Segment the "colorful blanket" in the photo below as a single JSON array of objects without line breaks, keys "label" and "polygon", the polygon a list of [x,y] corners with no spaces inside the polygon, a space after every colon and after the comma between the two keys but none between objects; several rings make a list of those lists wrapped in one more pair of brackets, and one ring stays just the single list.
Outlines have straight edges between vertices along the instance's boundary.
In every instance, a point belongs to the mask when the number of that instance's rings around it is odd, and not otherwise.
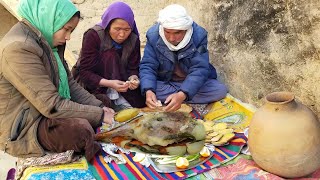
[{"label": "colorful blanket", "polygon": [[240,152],[242,148],[246,143],[247,139],[242,133],[237,133],[235,139],[231,140],[229,144],[225,146],[217,147],[213,153],[213,157],[209,160],[203,164],[189,170],[179,172],[171,173],[159,173],[151,166],[147,168],[140,164],[133,161],[132,158],[134,153],[126,154],[121,153],[127,162],[126,164],[106,163],[104,161],[105,153],[100,154],[95,157],[92,164],[89,164],[89,168],[92,173],[96,179],[146,179],[184,179],[195,175],[201,173],[208,171],[215,167],[236,157]]},{"label": "colorful blanket", "polygon": [[[270,173],[263,170],[252,160],[244,158],[240,158],[233,164],[213,169],[202,174],[196,177],[190,178],[190,180],[195,179],[213,179],[217,180],[221,179],[240,179],[261,180],[284,180],[284,179],[280,177]],[[319,169],[307,177],[301,178],[294,178],[294,180],[318,180],[320,177],[320,169]]]},{"label": "colorful blanket", "polygon": [[[116,164],[115,162],[107,163],[103,160],[107,154],[103,152],[95,157],[92,163],[87,165],[80,162],[83,166],[76,165],[78,166],[68,164],[41,168],[37,167],[30,167],[25,170],[23,177],[36,177],[36,179],[40,179],[44,177],[71,177],[72,171],[77,172],[76,176],[80,178],[83,174],[83,178],[79,179],[92,179],[91,174],[97,179],[173,179],[184,179],[210,170],[235,158],[240,152],[242,148],[247,142],[247,138],[241,133],[244,128],[248,126],[253,113],[252,110],[230,95],[227,96],[227,97],[220,101],[210,104],[207,109],[209,113],[210,120],[221,122],[226,122],[233,125],[234,127],[238,129],[236,136],[228,145],[215,148],[212,158],[203,164],[189,170],[172,173],[159,173],[151,166],[147,168],[140,164],[133,161],[132,158],[134,153],[126,154],[121,153],[127,162],[126,164]],[[202,119],[201,114],[195,110],[193,110],[190,115],[197,119]]]},{"label": "colorful blanket", "polygon": [[30,167],[26,169],[23,173],[22,180],[28,179],[29,180],[36,180],[43,179],[41,180],[62,179],[78,179],[93,180],[94,178],[91,173],[88,169],[88,165],[86,160],[83,158],[79,161],[77,161],[72,163],[57,165],[49,165]]},{"label": "colorful blanket", "polygon": [[[227,97],[217,102],[213,103],[208,106],[209,115],[212,120],[220,122],[226,122],[235,128],[238,132],[233,140],[226,146],[216,147],[212,158],[203,164],[189,170],[172,173],[159,173],[151,166],[147,168],[140,164],[135,162],[132,160],[133,154],[125,154],[121,153],[127,162],[126,164],[106,163],[104,161],[104,157],[108,154],[104,153],[97,155],[94,159],[93,164],[89,165],[89,168],[97,180],[98,179],[168,179],[184,179],[210,170],[235,158],[240,152],[242,148],[247,142],[247,138],[241,133],[244,128],[248,126],[252,116],[253,110],[230,95],[227,96]],[[197,111],[194,108],[190,115],[197,119],[202,119],[201,114]]]}]

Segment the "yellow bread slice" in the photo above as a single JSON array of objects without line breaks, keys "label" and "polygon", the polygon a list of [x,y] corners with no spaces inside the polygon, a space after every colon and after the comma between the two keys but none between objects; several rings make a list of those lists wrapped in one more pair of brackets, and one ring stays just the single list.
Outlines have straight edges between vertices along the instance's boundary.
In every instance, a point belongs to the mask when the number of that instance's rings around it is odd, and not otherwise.
[{"label": "yellow bread slice", "polygon": [[225,129],[217,131],[218,133],[223,134],[233,133],[235,131],[231,128],[227,128],[229,129]]},{"label": "yellow bread slice", "polygon": [[232,139],[235,135],[234,133],[228,133],[224,135],[223,134],[223,138],[222,136],[219,141],[213,142],[211,143],[216,146],[220,146],[225,144]]},{"label": "yellow bread slice", "polygon": [[129,120],[133,118],[139,114],[139,109],[137,108],[128,108],[130,109],[125,109],[120,111],[115,115],[114,119],[119,122],[124,122]]},{"label": "yellow bread slice", "polygon": [[216,131],[221,131],[219,130],[227,129],[227,123],[225,123],[221,122],[223,123],[218,123],[214,125],[213,126],[213,130]]},{"label": "yellow bread slice", "polygon": [[216,142],[220,140],[223,136],[223,134],[218,134],[218,135],[212,138],[211,137],[211,142]]}]

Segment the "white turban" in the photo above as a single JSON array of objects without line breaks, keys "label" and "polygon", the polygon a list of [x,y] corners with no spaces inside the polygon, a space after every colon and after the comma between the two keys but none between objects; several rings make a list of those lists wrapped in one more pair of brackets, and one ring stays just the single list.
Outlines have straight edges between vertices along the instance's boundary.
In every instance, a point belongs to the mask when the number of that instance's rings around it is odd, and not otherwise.
[{"label": "white turban", "polygon": [[170,5],[161,10],[160,9],[158,21],[162,27],[166,28],[166,29],[185,30],[186,30],[190,29],[193,23],[193,21],[191,17],[187,14],[186,9],[182,6],[177,4],[174,4]]}]

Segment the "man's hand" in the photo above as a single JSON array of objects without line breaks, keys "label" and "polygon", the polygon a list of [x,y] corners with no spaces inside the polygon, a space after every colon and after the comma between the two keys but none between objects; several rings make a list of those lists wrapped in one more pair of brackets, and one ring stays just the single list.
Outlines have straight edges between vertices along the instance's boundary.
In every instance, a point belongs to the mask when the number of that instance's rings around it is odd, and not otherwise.
[{"label": "man's hand", "polygon": [[149,89],[146,93],[146,104],[149,108],[154,109],[157,107],[157,100],[156,96],[154,92],[150,90]]},{"label": "man's hand", "polygon": [[112,109],[107,107],[103,107],[104,113],[104,117],[103,122],[111,125],[114,121],[114,117],[115,111]]},{"label": "man's hand", "polygon": [[181,91],[177,92],[179,93],[175,93],[170,95],[166,98],[165,104],[167,104],[165,108],[163,109],[167,112],[172,112],[178,110],[181,106],[181,105],[186,98],[187,97],[185,93]]}]

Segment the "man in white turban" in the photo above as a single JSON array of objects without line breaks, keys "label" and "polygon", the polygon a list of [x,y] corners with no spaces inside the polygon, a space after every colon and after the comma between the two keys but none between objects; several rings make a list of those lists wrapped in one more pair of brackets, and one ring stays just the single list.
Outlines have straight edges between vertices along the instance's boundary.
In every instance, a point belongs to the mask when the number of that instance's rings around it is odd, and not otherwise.
[{"label": "man in white turban", "polygon": [[140,77],[142,94],[146,96],[146,105],[152,109],[156,108],[158,100],[166,104],[165,111],[175,111],[180,108],[183,102],[190,103],[205,104],[220,100],[226,96],[227,91],[227,87],[216,79],[217,77],[216,71],[209,61],[209,54],[207,48],[207,31],[193,21],[187,13],[186,9],[180,5],[176,4],[172,4],[159,11],[158,23],[151,27],[147,33],[147,41],[140,67]]}]

